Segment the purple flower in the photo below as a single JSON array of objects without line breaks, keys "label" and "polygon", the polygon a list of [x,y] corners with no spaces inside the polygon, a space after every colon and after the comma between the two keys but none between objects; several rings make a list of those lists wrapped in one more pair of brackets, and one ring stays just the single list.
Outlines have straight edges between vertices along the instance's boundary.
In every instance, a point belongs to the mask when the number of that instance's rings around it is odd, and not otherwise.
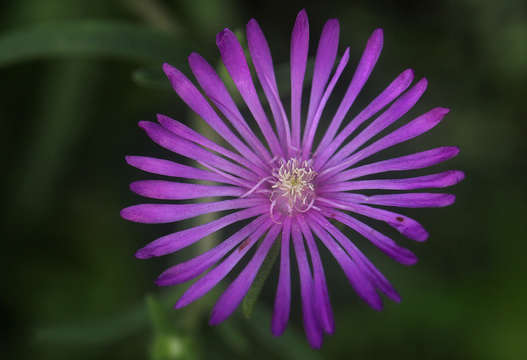
[{"label": "purple flower", "polygon": [[[357,115],[343,123],[349,110],[371,73],[382,49],[383,33],[379,28],[371,35],[347,90],[335,114],[324,112],[325,106],[349,59],[349,47],[345,50],[334,71],[339,39],[339,22],[333,18],[325,24],[317,47],[307,115],[302,115],[301,106],[308,53],[309,31],[306,12],[302,10],[297,16],[291,39],[291,110],[288,114],[279,95],[269,46],[257,22],[253,18],[247,25],[248,48],[257,76],[272,114],[272,125],[261,102],[242,47],[233,32],[227,29],[219,33],[216,40],[224,64],[259,129],[258,135],[241,114],[226,87],[211,65],[195,52],[189,56],[189,65],[201,91],[180,71],[166,63],[163,68],[173,87],[182,100],[229,144],[228,148],[212,141],[178,121],[159,114],[157,123],[143,121],[138,123],[155,143],[177,154],[196,161],[201,167],[189,166],[166,160],[139,156],[126,156],[128,164],[150,173],[178,178],[212,182],[208,185],[160,180],[137,181],[131,184],[132,191],[149,198],[165,200],[184,200],[208,197],[228,197],[224,200],[192,204],[140,204],[123,209],[121,215],[124,219],[144,223],[170,223],[213,212],[230,211],[215,220],[161,237],[138,251],[135,256],[142,259],[173,253],[233,224],[244,221],[243,227],[213,248],[195,258],[171,267],[160,275],[156,284],[168,286],[186,282],[212,269],[192,285],[177,302],[176,309],[186,306],[206,293],[225,277],[253,246],[257,247],[251,259],[218,300],[212,311],[210,323],[215,326],[231,315],[247,292],[274,242],[280,241],[280,270],[271,328],[273,335],[281,335],[288,323],[291,296],[290,277],[290,248],[292,243],[300,277],[303,321],[309,343],[316,348],[321,346],[323,333],[334,333],[334,322],[324,270],[318,250],[320,243],[329,250],[359,296],[375,310],[382,309],[381,292],[397,303],[401,298],[388,281],[334,223],[339,222],[366,238],[390,257],[406,266],[418,261],[413,253],[356,218],[357,214],[386,223],[408,238],[420,242],[428,238],[428,232],[416,221],[384,207],[440,207],[451,205],[456,198],[452,194],[408,191],[429,188],[442,188],[456,184],[464,178],[462,171],[446,171],[430,175],[406,178],[374,179],[376,174],[425,168],[445,161],[457,155],[459,151],[456,147],[442,147],[382,161],[367,162],[369,157],[383,150],[425,133],[439,123],[450,110],[436,107],[376,140],[377,135],[408,112],[424,93],[428,83],[424,78],[410,87],[414,76],[412,70],[405,70]],[[322,114],[332,120],[316,147],[314,139]],[[398,192],[366,196],[359,190],[394,190]],[[373,118],[366,127],[361,125]]]}]

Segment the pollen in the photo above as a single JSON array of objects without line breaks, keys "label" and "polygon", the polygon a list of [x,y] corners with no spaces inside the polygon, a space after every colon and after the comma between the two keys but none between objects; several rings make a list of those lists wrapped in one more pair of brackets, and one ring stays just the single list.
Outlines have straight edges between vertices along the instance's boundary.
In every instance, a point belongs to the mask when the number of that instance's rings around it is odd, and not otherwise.
[{"label": "pollen", "polygon": [[272,202],[273,208],[279,211],[283,214],[291,215],[296,212],[305,212],[311,208],[315,199],[315,186],[314,181],[317,174],[311,167],[311,161],[301,161],[296,158],[292,158],[286,161],[284,159],[280,160],[280,166],[274,169],[272,173],[272,190],[270,199]]}]

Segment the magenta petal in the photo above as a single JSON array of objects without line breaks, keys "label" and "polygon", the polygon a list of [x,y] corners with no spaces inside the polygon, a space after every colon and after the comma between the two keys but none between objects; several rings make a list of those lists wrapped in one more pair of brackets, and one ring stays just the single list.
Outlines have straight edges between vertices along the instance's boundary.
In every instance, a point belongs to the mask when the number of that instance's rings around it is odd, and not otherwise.
[{"label": "magenta petal", "polygon": [[318,325],[316,317],[313,299],[313,280],[306,253],[301,232],[298,223],[294,222],[292,226],[292,233],[293,243],[297,261],[300,278],[300,285],[302,304],[302,315],[305,333],[309,343],[314,348],[320,348],[322,344],[322,333],[321,329]]},{"label": "magenta petal", "polygon": [[456,184],[464,179],[464,173],[456,170],[451,170],[440,173],[410,178],[371,180],[361,180],[333,183],[321,186],[317,189],[321,193],[328,192],[332,193],[336,192],[358,190],[373,189],[396,190],[410,190],[428,188],[442,188],[451,186]]},{"label": "magenta petal", "polygon": [[234,199],[215,202],[192,204],[142,204],[128,207],[121,210],[121,217],[127,220],[142,223],[165,223],[178,221],[213,212],[236,209],[249,207],[266,204],[266,201],[261,199]]},{"label": "magenta petal", "polygon": [[391,239],[363,223],[348,215],[336,210],[332,210],[326,213],[338,221],[346,225],[360,234],[369,240],[381,250],[398,262],[405,265],[412,265],[417,262],[417,258],[410,250],[400,247]]},{"label": "magenta petal", "polygon": [[239,196],[244,194],[246,190],[238,187],[228,186],[216,186],[195,184],[171,182],[172,181],[154,180],[144,180],[142,181],[137,181],[130,184],[130,189],[137,194],[150,198],[168,200],[176,200],[193,199],[206,197],[223,196]]},{"label": "magenta petal", "polygon": [[284,222],[282,230],[281,252],[280,259],[280,267],[279,278],[276,295],[272,320],[271,329],[274,336],[280,336],[284,331],[287,325],[289,318],[291,302],[291,286],[290,263],[290,248],[291,226],[291,218],[287,217]]},{"label": "magenta petal", "polygon": [[379,133],[394,122],[399,119],[413,107],[421,97],[425,91],[428,83],[426,79],[423,78],[404,94],[399,98],[383,113],[356,136],[345,146],[339,151],[328,161],[327,166],[330,167],[338,163],[351,154],[370,139]]},{"label": "magenta petal", "polygon": [[269,162],[271,158],[268,151],[256,136],[246,122],[228,91],[225,85],[212,66],[202,57],[198,53],[193,53],[188,57],[189,64],[194,75],[205,93],[225,116],[248,144],[255,149],[256,153],[263,157],[265,162]]},{"label": "magenta petal", "polygon": [[282,155],[283,153],[276,136],[272,129],[258,97],[252,78],[244,53],[243,49],[236,38],[235,34],[227,28],[217,35],[216,42],[220,52],[223,62],[227,69],[232,79],[249,109],[259,126],[263,134],[271,149],[272,153]]},{"label": "magenta petal", "polygon": [[166,63],[163,66],[164,72],[170,80],[174,89],[184,102],[197,114],[201,117],[221,136],[239,152],[253,161],[258,161],[258,157],[229,129],[195,86],[186,76],[177,69]]},{"label": "magenta petal", "polygon": [[[383,34],[382,29],[376,29],[372,34],[368,41],[359,63],[344,97],[339,106],[321,143],[321,148],[325,149],[330,141],[333,139],[344,118],[368,79],[380,55],[383,45]],[[389,99],[390,95],[385,91],[382,101]],[[382,96],[378,96],[371,105]]]},{"label": "magenta petal", "polygon": [[176,135],[216,152],[242,165],[251,170],[260,176],[264,176],[265,172],[262,168],[257,166],[254,162],[257,158],[257,164],[265,168],[260,159],[255,155],[249,152],[243,154],[253,161],[251,161],[219,145],[202,135],[178,121],[170,118],[164,115],[158,114],[157,117],[160,124],[166,129],[172,132]]},{"label": "magenta petal", "polygon": [[183,295],[176,304],[175,308],[180,308],[189,304],[204,295],[220,282],[234,267],[244,256],[267,230],[272,223],[268,220],[267,220],[241,245],[236,249],[219,265],[193,284]]},{"label": "magenta petal", "polygon": [[249,50],[251,55],[251,58],[255,68],[257,76],[268,100],[274,119],[279,138],[283,146],[288,149],[291,143],[289,124],[278,91],[270,49],[266,39],[261,29],[256,20],[251,19],[246,27],[246,32]]},{"label": "magenta petal", "polygon": [[451,194],[433,193],[408,193],[404,194],[398,194],[376,195],[368,197],[367,201],[363,203],[378,205],[402,207],[414,208],[431,207],[444,207],[453,204],[455,200],[455,196]]},{"label": "magenta petal", "polygon": [[[410,218],[400,214],[382,209],[375,208],[351,202],[345,202],[345,205],[339,208],[350,211],[378,220],[383,221],[410,239],[418,241],[423,241],[427,240],[429,234],[423,227],[423,226],[416,221]],[[341,198],[339,201],[343,201]]]},{"label": "magenta petal", "polygon": [[437,125],[449,111],[447,108],[435,108],[411,121],[407,124],[399,128],[368,146],[357,152],[345,159],[339,164],[329,169],[326,169],[319,174],[319,181],[329,178],[340,171],[347,168],[368,157],[380,151],[420,135],[428,131]]},{"label": "magenta petal", "polygon": [[318,126],[319,121],[321,117],[326,104],[335,86],[346,66],[348,62],[349,58],[349,46],[345,51],[338,65],[336,70],[327,87],[321,99],[317,108],[311,125],[308,132],[305,134],[303,147],[306,149],[306,154],[310,154],[313,142]]},{"label": "magenta petal", "polygon": [[[406,70],[390,83],[388,87],[380,94],[365,108],[347,124],[345,128],[332,140],[337,130],[335,123],[331,124],[317,149],[316,155],[314,160],[316,169],[320,169],[342,144],[359,126],[378,112],[391,102],[397,98],[400,94],[406,90],[413,80],[414,75],[412,69]],[[331,126],[335,126],[332,130]],[[337,115],[335,115],[335,120]]]},{"label": "magenta petal", "polygon": [[291,65],[291,110],[292,132],[292,145],[297,148],[300,148],[301,106],[303,85],[307,61],[309,44],[309,26],[306,10],[301,10],[297,16],[291,37],[291,47],[290,51]]},{"label": "magenta petal", "polygon": [[163,256],[172,253],[192,244],[213,233],[227,226],[242,220],[266,213],[270,210],[268,205],[261,205],[239,211],[225,216],[216,220],[188,229],[176,232],[162,237],[155,240],[136,252],[135,256],[140,259],[144,259],[156,256]]},{"label": "magenta petal", "polygon": [[344,181],[368,175],[392,171],[399,171],[419,169],[435,165],[448,160],[456,156],[459,152],[459,148],[450,146],[451,147],[441,147],[430,150],[377,162],[356,167],[338,174],[329,180],[332,182],[337,182]]},{"label": "magenta petal", "polygon": [[167,160],[141,156],[126,156],[126,160],[128,164],[144,171],[155,174],[174,177],[199,180],[203,180],[233,184],[231,180],[215,173],[212,173],[208,171],[177,163]]},{"label": "magenta petal", "polygon": [[263,233],[270,225],[267,215],[262,215],[228,238],[222,241],[215,247],[198,256],[165,270],[156,280],[156,284],[160,286],[168,286],[178,284],[189,280],[199,275],[219,260],[226,254],[250,235],[258,229],[262,229]]},{"label": "magenta petal", "polygon": [[307,244],[311,256],[311,260],[313,267],[313,275],[314,279],[313,283],[314,301],[313,305],[315,309],[319,309],[315,313],[321,328],[328,334],[333,334],[335,329],[335,324],[328,291],[322,262],[312,233],[305,222],[303,217],[299,217],[298,222]]},{"label": "magenta petal", "polygon": [[343,249],[329,236],[320,228],[310,223],[308,224],[311,228],[338,262],[352,286],[359,296],[374,309],[380,311],[382,308],[382,300],[367,276],[360,269],[357,263],[349,257]]},{"label": "magenta petal", "polygon": [[338,20],[334,19],[330,19],[325,23],[318,45],[313,74],[312,86],[310,95],[308,111],[303,141],[303,149],[304,157],[308,157],[307,150],[304,146],[306,139],[306,135],[310,130],[316,110],[318,107],[325,87],[327,83],[335,61],[338,47],[340,27]]},{"label": "magenta petal", "polygon": [[143,121],[138,124],[143,128],[152,140],[159,145],[171,151],[197,161],[211,165],[244,179],[255,179],[255,174],[229,161],[211,153],[203,148],[175,135],[159,125],[151,122]]},{"label": "magenta petal", "polygon": [[237,307],[249,289],[257,273],[281,229],[281,225],[274,224],[259,247],[251,260],[234,281],[229,286],[221,296],[215,305],[212,311],[209,323],[212,325],[216,325],[220,323],[230,316]]},{"label": "magenta petal", "polygon": [[310,224],[316,230],[320,237],[324,237],[326,242],[331,242],[333,241],[325,231],[328,231],[346,251],[357,263],[360,268],[370,279],[375,285],[381,291],[394,301],[400,302],[400,296],[386,278],[380,272],[349,239],[324,217],[315,212],[309,214],[309,216],[312,221]]}]

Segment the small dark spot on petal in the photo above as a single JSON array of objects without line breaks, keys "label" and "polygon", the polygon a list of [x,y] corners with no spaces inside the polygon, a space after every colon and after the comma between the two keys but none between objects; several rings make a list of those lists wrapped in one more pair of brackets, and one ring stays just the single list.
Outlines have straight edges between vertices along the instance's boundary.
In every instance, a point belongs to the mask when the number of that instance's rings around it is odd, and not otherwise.
[{"label": "small dark spot on petal", "polygon": [[400,222],[403,222],[404,220],[404,218],[400,216],[396,217],[396,220]]},{"label": "small dark spot on petal", "polygon": [[244,240],[238,248],[238,251],[242,251],[243,249],[249,245],[251,239],[250,238],[246,238],[248,239]]}]

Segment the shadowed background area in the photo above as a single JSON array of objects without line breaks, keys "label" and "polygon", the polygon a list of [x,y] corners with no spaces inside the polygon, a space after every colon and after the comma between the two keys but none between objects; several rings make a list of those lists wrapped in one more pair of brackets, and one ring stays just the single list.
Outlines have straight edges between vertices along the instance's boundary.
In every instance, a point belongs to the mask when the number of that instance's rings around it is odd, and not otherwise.
[{"label": "shadowed background area", "polygon": [[[3,240],[0,314],[5,332],[0,341],[4,359],[230,359],[234,358],[275,359],[527,359],[525,323],[527,319],[526,254],[527,191],[525,186],[527,50],[527,4],[521,0],[373,1],[323,1],[149,0],[18,0],[0,4],[0,72],[2,81],[0,144],[3,156]],[[180,311],[171,307],[187,285],[164,289],[152,283],[161,270],[203,251],[233,231],[228,230],[176,254],[146,261],[135,259],[134,252],[148,242],[183,225],[211,220],[206,217],[173,225],[147,225],[128,223],[119,217],[120,208],[144,201],[127,189],[129,181],[155,178],[125,165],[124,155],[172,156],[151,142],[137,126],[139,120],[155,120],[155,113],[163,113],[207,133],[170,88],[159,67],[166,60],[190,75],[186,60],[191,51],[200,52],[212,65],[219,62],[214,36],[225,27],[241,31],[252,16],[258,20],[271,46],[280,89],[288,90],[289,37],[296,14],[303,7],[309,14],[312,57],[325,20],[336,16],[341,22],[340,54],[350,44],[351,61],[323,117],[321,128],[326,127],[344,92],[370,33],[378,27],[384,28],[384,50],[371,77],[349,115],[354,115],[405,68],[413,67],[417,79],[426,76],[430,83],[426,94],[400,124],[437,105],[453,109],[440,126],[429,133],[383,153],[383,159],[450,144],[462,148],[459,157],[419,175],[451,168],[466,171],[466,180],[450,190],[458,199],[450,208],[403,211],[423,223],[431,235],[427,243],[419,245],[390,232],[396,241],[419,255],[419,263],[409,268],[393,262],[357,235],[349,235],[395,286],[404,299],[399,305],[386,301],[385,311],[375,312],[359,300],[329,253],[322,252],[336,321],[336,334],[326,339],[321,351],[310,350],[302,331],[298,279],[294,266],[292,318],[284,337],[274,339],[269,331],[278,267],[276,263],[248,320],[240,311],[217,328],[206,325],[210,310],[227,280],[209,295]]]}]

